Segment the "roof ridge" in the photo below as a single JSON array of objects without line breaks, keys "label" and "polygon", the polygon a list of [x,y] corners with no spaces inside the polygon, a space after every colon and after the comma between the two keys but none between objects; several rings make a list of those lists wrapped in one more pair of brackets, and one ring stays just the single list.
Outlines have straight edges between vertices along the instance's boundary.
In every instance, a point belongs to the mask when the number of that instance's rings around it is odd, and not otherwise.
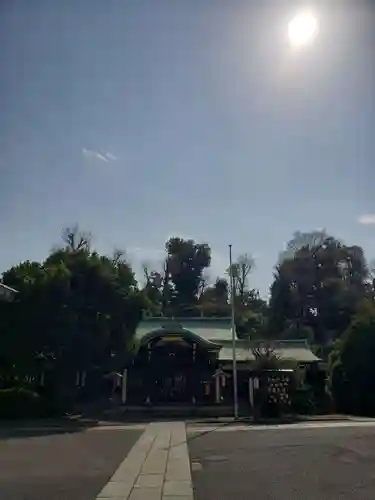
[{"label": "roof ridge", "polygon": [[155,321],[162,322],[160,321],[182,322],[180,323],[192,321],[203,322],[224,322],[231,321],[231,317],[203,317],[197,316],[191,317],[175,316],[177,317],[157,316],[146,316],[140,321]]},{"label": "roof ridge", "polygon": [[255,339],[251,341],[254,344],[270,344],[272,347],[272,344],[277,345],[302,346],[308,348],[309,348],[309,346],[308,339],[259,339]]}]

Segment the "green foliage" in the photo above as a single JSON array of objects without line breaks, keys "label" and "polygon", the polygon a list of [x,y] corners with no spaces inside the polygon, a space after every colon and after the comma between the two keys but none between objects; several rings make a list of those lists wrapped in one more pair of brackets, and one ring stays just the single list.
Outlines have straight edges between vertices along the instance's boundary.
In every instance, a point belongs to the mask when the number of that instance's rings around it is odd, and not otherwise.
[{"label": "green foliage", "polygon": [[298,387],[293,391],[292,404],[292,411],[297,414],[305,415],[309,415],[313,414],[315,410],[314,393],[313,388],[306,384],[301,385],[303,386]]},{"label": "green foliage", "polygon": [[211,248],[205,243],[199,244],[194,241],[176,237],[172,237],[165,244],[165,257],[161,271],[151,270],[148,264],[144,264],[143,269],[146,282],[143,292],[147,302],[147,308],[153,315],[174,316],[197,316],[201,312],[199,299],[206,284],[203,274],[205,269],[209,267],[211,262]]},{"label": "green foliage", "polygon": [[[312,328],[314,343],[324,345],[329,343],[340,335],[347,327],[356,311],[361,300],[368,292],[368,286],[367,282],[368,272],[362,248],[355,246],[346,246],[334,238],[313,233],[308,237],[308,233],[304,234],[300,233],[301,240],[310,242],[301,247],[297,245],[295,250],[282,259],[276,270],[271,288],[270,309],[270,328],[275,336],[289,329],[292,325]],[[293,247],[295,243],[291,242],[289,246]]]},{"label": "green foliage", "polygon": [[20,291],[13,302],[2,306],[3,313],[0,317],[0,344],[1,362],[0,377],[6,380],[21,380],[26,376],[34,376],[46,368],[59,371],[59,384],[66,384],[76,370],[88,370],[95,366],[101,366],[104,371],[117,360],[116,369],[122,367],[127,358],[136,326],[141,317],[145,299],[138,289],[134,274],[129,263],[118,255],[112,259],[89,249],[86,238],[69,231],[70,244],[51,253],[43,263],[24,262],[3,273],[3,282]]},{"label": "green foliage", "polygon": [[264,370],[277,370],[281,367],[280,363],[280,359],[275,352],[275,351],[271,344],[265,343],[267,344],[257,346],[252,348],[251,350],[254,357],[255,358],[254,369],[256,371],[262,372]]},{"label": "green foliage", "polygon": [[375,415],[375,372],[373,366],[375,355],[375,306],[370,302],[364,302],[351,324],[334,347],[329,359],[329,389],[339,411],[363,415]]},{"label": "green foliage", "polygon": [[[375,352],[373,343],[375,280],[370,278],[362,249],[357,246],[348,246],[323,231],[296,233],[281,256],[275,271],[269,303],[261,298],[258,291],[251,288],[249,281],[255,260],[248,254],[241,255],[227,271],[234,281],[234,296],[227,278],[218,278],[212,283],[207,274],[211,261],[211,250],[208,244],[176,237],[170,238],[165,245],[165,256],[160,270],[144,264],[144,287],[139,287],[132,268],[123,251],[115,250],[112,256],[101,255],[93,249],[91,235],[73,227],[63,231],[63,246],[53,250],[44,262],[22,262],[3,273],[3,283],[19,291],[11,303],[0,302],[0,381],[2,386],[19,385],[31,377],[35,381],[43,370],[55,373],[53,394],[60,402],[73,397],[75,390],[74,373],[78,370],[120,371],[131,356],[134,345],[133,334],[144,310],[155,316],[197,316],[226,317],[231,315],[231,303],[233,299],[238,337],[246,339],[305,339],[315,346],[317,353],[325,360],[330,351],[330,389],[338,405],[348,411],[375,412],[375,404],[371,395],[375,388],[371,369],[371,359]],[[291,368],[282,363],[271,349],[254,353],[259,369]]]},{"label": "green foliage", "polygon": [[169,239],[166,244],[167,260],[167,266],[169,275],[169,279],[168,283],[169,287],[169,295],[170,309],[174,316],[195,316],[197,312],[198,300],[199,291],[203,277],[203,271],[211,264],[211,248],[206,244],[198,244],[191,240],[185,240],[181,238],[174,237]]},{"label": "green foliage", "polygon": [[23,388],[11,388],[0,390],[0,418],[8,419],[19,418],[31,418],[43,416],[44,412],[43,401],[37,393]]},{"label": "green foliage", "polygon": [[306,340],[310,345],[314,340],[314,329],[310,326],[304,325],[300,325],[291,322],[287,326],[285,330],[281,334],[281,338],[284,339],[296,340],[299,339]]}]

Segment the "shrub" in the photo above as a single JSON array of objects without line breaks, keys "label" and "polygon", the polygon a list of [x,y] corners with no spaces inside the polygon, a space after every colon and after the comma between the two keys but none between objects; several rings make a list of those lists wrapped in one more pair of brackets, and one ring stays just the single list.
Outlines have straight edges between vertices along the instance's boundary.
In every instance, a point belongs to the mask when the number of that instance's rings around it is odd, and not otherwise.
[{"label": "shrub", "polygon": [[30,418],[43,416],[44,410],[43,400],[40,397],[36,392],[23,388],[8,388],[0,390],[0,418]]},{"label": "shrub", "polygon": [[335,346],[330,356],[329,363],[329,389],[334,399],[337,411],[369,416],[375,416],[375,372],[374,368],[375,350],[375,310],[373,306],[359,312]]},{"label": "shrub", "polygon": [[315,409],[314,399],[314,395],[313,388],[306,384],[301,387],[296,388],[293,395],[292,402],[292,408],[293,412],[303,415],[309,415],[313,414]]}]

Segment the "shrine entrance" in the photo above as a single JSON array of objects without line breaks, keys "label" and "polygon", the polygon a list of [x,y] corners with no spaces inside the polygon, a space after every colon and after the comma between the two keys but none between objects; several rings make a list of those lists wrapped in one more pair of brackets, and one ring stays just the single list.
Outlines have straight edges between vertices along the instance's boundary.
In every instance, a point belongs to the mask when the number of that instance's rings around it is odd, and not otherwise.
[{"label": "shrine entrance", "polygon": [[217,367],[217,360],[218,346],[186,330],[173,331],[163,328],[151,332],[144,340],[129,372],[129,388],[128,401],[162,406],[167,405],[189,405],[201,402],[206,403],[210,401],[215,402],[215,382],[213,376]]},{"label": "shrine entrance", "polygon": [[151,346],[152,353],[149,365],[149,369],[154,373],[155,381],[152,391],[152,400],[154,404],[191,403],[194,396],[194,367],[197,368],[197,348],[195,344],[191,344],[182,338],[172,337],[162,337]]},{"label": "shrine entrance", "polygon": [[155,393],[156,398],[154,399],[155,403],[163,403],[167,404],[172,403],[182,403],[186,402],[191,401],[192,397],[190,392],[187,388],[187,377],[185,373],[163,373],[156,382],[159,390],[156,390]]}]

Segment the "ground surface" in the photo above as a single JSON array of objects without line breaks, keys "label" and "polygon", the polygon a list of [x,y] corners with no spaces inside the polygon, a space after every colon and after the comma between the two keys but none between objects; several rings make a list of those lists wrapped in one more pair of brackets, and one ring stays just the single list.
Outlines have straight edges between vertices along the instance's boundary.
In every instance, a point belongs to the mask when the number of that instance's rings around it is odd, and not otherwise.
[{"label": "ground surface", "polygon": [[188,441],[193,470],[194,496],[195,500],[243,500],[247,499],[268,500],[369,500],[374,497],[375,487],[375,427],[335,427],[317,426],[310,428],[299,427],[244,430],[227,430],[223,432],[211,432],[207,429],[202,433],[189,433]]},{"label": "ground surface", "polygon": [[0,433],[0,500],[91,500],[109,498],[113,500],[193,500],[188,452],[189,447],[195,500],[357,500],[369,500],[375,497],[375,422],[321,423],[258,427],[239,425],[203,426],[199,424],[189,424],[187,435],[184,422],[166,422],[140,426],[97,427],[61,433],[51,429],[27,431]]},{"label": "ground surface", "polygon": [[93,500],[100,491],[142,433],[142,430],[109,430],[95,430],[82,432],[56,433],[27,437],[27,432],[21,433],[16,437],[0,437],[0,500]]}]

